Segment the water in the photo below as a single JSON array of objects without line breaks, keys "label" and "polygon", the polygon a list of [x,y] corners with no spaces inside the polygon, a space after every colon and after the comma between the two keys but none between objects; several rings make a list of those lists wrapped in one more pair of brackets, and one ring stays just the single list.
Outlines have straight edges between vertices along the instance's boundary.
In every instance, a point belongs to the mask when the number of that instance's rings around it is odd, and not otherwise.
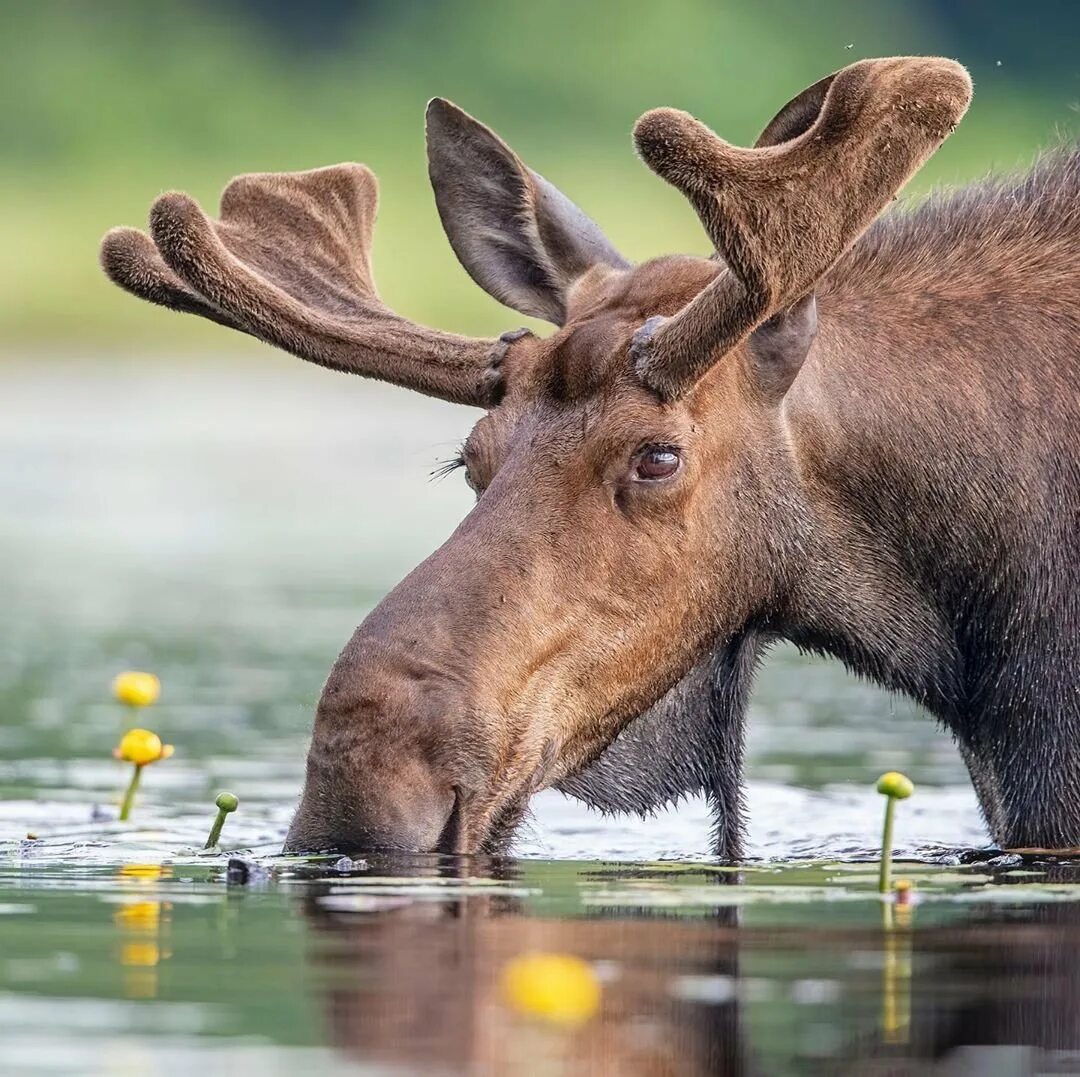
[{"label": "water", "polygon": [[[762,674],[750,723],[750,864],[741,875],[708,864],[707,813],[697,801],[649,820],[601,818],[555,793],[541,795],[508,863],[378,860],[352,872],[276,858],[300,785],[312,708],[327,668],[355,625],[389,586],[447,535],[472,498],[457,477],[431,484],[426,475],[469,429],[469,412],[264,355],[191,364],[26,361],[0,367],[0,595],[0,1029],[4,1073],[433,1072],[462,1073],[912,1073],[938,1059],[941,1073],[1080,1072],[1079,888],[1071,866],[995,858],[987,839],[954,747],[927,717],[823,663],[778,650]],[[535,949],[585,957],[603,987],[600,1013],[577,1027],[561,1028],[515,1011],[499,987],[508,960]],[[125,723],[106,686],[122,668],[151,668],[163,678],[164,698],[144,719],[177,749],[174,757],[147,770],[132,824],[114,821],[127,770],[109,755]],[[881,805],[871,782],[891,767],[910,773],[919,790],[899,811],[896,840],[921,901],[886,925],[873,876]],[[217,790],[238,793],[242,809],[227,821],[222,845],[272,869],[269,879],[249,886],[225,884],[225,856],[201,854]]]}]

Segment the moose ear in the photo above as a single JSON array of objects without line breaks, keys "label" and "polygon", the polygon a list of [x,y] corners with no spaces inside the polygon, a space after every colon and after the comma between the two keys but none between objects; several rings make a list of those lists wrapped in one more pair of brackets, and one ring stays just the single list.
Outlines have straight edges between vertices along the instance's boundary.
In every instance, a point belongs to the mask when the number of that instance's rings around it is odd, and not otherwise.
[{"label": "moose ear", "polygon": [[803,134],[811,127],[820,114],[829,88],[836,77],[835,73],[820,80],[800,93],[784,105],[766,127],[755,143],[756,148],[771,146],[786,142]]},{"label": "moose ear", "polygon": [[[817,330],[817,310],[814,294],[810,293],[770,318],[751,333],[749,340],[749,356],[758,383],[765,393],[776,400],[782,398],[796,377],[807,355]],[[755,146],[760,148],[786,142],[803,134],[811,127],[820,114],[826,95],[836,75],[830,75],[804,90],[781,108],[756,141]]]},{"label": "moose ear", "polygon": [[764,321],[751,333],[748,341],[749,357],[758,385],[769,397],[777,400],[783,397],[799,372],[816,334],[818,322],[815,295],[811,293]]},{"label": "moose ear", "polygon": [[597,225],[556,188],[526,166],[494,132],[446,100],[435,97],[428,105],[426,121],[429,174],[442,224],[458,258],[473,280],[499,301],[521,313],[562,325],[566,318],[566,296],[575,281],[598,263],[624,269],[630,264],[612,247]]}]

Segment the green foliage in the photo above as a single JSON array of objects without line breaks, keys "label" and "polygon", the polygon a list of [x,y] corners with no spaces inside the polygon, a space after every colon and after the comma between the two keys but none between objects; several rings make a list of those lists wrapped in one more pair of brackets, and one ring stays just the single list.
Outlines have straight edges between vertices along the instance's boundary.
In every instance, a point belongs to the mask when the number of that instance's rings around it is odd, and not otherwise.
[{"label": "green foliage", "polygon": [[312,20],[346,12],[331,48],[313,48],[310,34],[292,41],[268,11],[234,3],[42,0],[0,8],[0,40],[6,45],[0,80],[5,108],[0,111],[0,338],[7,344],[71,344],[132,350],[222,347],[221,330],[145,308],[105,285],[96,267],[96,241],[114,223],[141,223],[150,199],[165,188],[183,187],[211,206],[230,176],[245,171],[307,168],[349,158],[372,165],[382,182],[382,216],[375,258],[382,294],[405,314],[454,330],[496,332],[520,321],[481,294],[454,262],[426,188],[421,119],[424,101],[435,93],[450,97],[494,126],[533,164],[591,212],[629,256],[639,259],[669,250],[704,250],[707,244],[687,205],[633,160],[627,132],[646,108],[667,103],[692,110],[733,141],[750,141],[783,101],[821,75],[861,56],[903,52],[949,52],[970,65],[978,87],[974,112],[918,184],[962,179],[994,165],[1014,166],[1074,121],[1075,88],[1032,79],[992,59],[985,41],[965,51],[928,16],[934,5],[869,5],[840,0],[807,5],[791,0],[671,0],[667,4],[553,1],[542,4],[491,6],[470,0],[447,3],[310,7]]}]

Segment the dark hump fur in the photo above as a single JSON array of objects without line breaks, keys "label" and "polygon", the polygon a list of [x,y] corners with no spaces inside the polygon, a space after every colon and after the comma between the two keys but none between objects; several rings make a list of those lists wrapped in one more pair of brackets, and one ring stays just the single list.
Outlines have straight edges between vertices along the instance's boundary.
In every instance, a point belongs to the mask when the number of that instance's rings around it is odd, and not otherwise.
[{"label": "dark hump fur", "polygon": [[955,274],[970,280],[972,252],[989,261],[1011,258],[1019,250],[1031,250],[1045,244],[1054,246],[1080,231],[1080,145],[1066,144],[1045,151],[1028,170],[990,176],[962,187],[937,189],[925,198],[882,215],[818,285],[819,294],[865,294],[877,284],[891,291],[900,290],[907,281],[923,280],[931,272],[938,280]]}]

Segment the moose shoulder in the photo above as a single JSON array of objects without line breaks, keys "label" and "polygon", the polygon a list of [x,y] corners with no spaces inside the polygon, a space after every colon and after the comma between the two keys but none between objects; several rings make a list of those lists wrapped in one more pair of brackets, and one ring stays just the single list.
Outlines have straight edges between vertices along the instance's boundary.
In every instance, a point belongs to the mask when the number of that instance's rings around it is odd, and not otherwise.
[{"label": "moose shoulder", "polygon": [[584,214],[486,127],[439,99],[428,107],[429,168],[441,219],[459,260],[477,283],[505,304],[558,326],[546,339],[518,330],[493,341],[459,337],[406,322],[377,300],[369,259],[376,182],[362,165],[234,180],[214,222],[186,195],[164,195],[151,210],[151,236],[124,228],[105,237],[102,262],[113,281],[144,299],[220,322],[319,363],[485,409],[459,460],[478,502],[449,540],[396,587],[359,627],[330,673],[316,715],[304,793],[286,844],[293,849],[385,847],[466,853],[504,848],[536,790],[554,785],[608,810],[646,811],[689,791],[705,791],[714,803],[718,854],[740,855],[743,721],[754,669],[770,642],[786,638],[920,702],[956,736],[995,840],[1010,847],[1080,845],[1080,528],[1080,156],[1060,151],[1018,182],[987,184],[875,219],[962,118],[972,92],[966,71],[947,59],[897,58],[858,62],[808,88],[780,111],[752,150],[730,146],[685,113],[658,109],[639,120],[634,137],[642,159],[689,198],[717,252],[712,260],[673,255],[632,267]]}]

